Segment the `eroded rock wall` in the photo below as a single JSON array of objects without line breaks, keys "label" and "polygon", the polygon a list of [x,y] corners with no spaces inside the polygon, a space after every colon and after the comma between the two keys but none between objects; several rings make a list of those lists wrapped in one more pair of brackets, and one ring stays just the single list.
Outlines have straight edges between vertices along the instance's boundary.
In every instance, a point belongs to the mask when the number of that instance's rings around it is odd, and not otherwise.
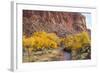
[{"label": "eroded rock wall", "polygon": [[23,30],[24,34],[28,35],[29,36],[33,33],[37,31],[41,31],[52,32],[56,33],[58,36],[64,37],[66,35],[76,33],[83,31],[87,31],[85,16],[84,17],[81,13],[75,12],[61,12],[45,11],[37,11],[27,10],[23,10]]}]

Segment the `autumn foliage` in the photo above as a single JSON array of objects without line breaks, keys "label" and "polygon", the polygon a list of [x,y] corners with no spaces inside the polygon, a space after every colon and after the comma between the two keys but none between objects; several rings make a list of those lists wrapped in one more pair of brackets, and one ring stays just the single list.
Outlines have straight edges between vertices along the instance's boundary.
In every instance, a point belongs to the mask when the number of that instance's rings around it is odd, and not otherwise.
[{"label": "autumn foliage", "polygon": [[90,45],[90,40],[89,36],[87,32],[81,32],[81,33],[70,35],[69,35],[62,39],[62,41],[65,47],[68,49],[76,50],[81,48],[85,46],[86,45]]},{"label": "autumn foliage", "polygon": [[23,39],[23,46],[25,49],[36,50],[49,49],[51,48],[56,49],[58,48],[58,44],[60,43],[59,37],[57,37],[57,35],[53,33],[47,33],[43,31],[44,32],[38,32],[32,33],[34,34],[30,37],[26,37],[24,34]]},{"label": "autumn foliage", "polygon": [[79,49],[83,47],[85,45],[90,44],[90,40],[89,36],[87,32],[78,33],[78,34],[69,35],[64,38],[63,37],[61,42],[61,40],[56,34],[52,33],[48,33],[43,31],[44,32],[35,32],[34,35],[33,33],[31,37],[28,37],[24,35],[23,38],[23,47],[26,49],[34,50],[45,49],[43,48],[47,49],[51,49],[50,48],[56,49],[59,48],[60,43],[62,42],[65,47],[69,49]]}]

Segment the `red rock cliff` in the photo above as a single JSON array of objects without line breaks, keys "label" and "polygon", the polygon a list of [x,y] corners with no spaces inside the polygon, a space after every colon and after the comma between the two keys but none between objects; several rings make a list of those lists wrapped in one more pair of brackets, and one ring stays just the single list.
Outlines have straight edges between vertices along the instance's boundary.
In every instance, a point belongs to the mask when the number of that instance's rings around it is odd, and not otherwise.
[{"label": "red rock cliff", "polygon": [[87,31],[85,16],[84,17],[81,13],[75,12],[61,12],[45,11],[35,11],[27,10],[23,10],[23,32],[28,35],[31,35],[33,32],[38,31],[54,32],[58,34],[57,35],[62,37],[66,35],[66,34],[70,34],[77,33],[83,31]]}]

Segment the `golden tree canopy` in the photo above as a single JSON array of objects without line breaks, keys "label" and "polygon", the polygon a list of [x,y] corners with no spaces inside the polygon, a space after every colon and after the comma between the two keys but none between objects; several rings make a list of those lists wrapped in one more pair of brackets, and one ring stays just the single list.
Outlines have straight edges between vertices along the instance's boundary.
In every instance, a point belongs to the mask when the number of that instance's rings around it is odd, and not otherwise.
[{"label": "golden tree canopy", "polygon": [[85,45],[90,44],[90,40],[89,36],[87,32],[82,32],[77,34],[71,35],[65,36],[67,37],[63,39],[63,43],[65,46],[65,47],[76,50],[76,49],[80,49],[81,48]]},{"label": "golden tree canopy", "polygon": [[26,37],[24,34],[23,39],[23,47],[25,48],[32,47],[34,49],[39,49],[48,48],[46,49],[51,48],[55,48],[53,49],[58,48],[58,45],[60,42],[59,38],[56,34],[52,33],[48,33],[43,31],[41,32],[36,32],[30,37]]}]

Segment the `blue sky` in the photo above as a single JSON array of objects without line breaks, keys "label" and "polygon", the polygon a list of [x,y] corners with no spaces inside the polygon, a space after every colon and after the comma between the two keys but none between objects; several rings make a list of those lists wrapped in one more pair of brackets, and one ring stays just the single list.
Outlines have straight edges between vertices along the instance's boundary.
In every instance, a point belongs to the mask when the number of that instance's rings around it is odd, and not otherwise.
[{"label": "blue sky", "polygon": [[86,24],[87,28],[91,29],[92,25],[92,21],[91,23],[92,19],[91,13],[82,13],[82,15],[86,16]]}]

